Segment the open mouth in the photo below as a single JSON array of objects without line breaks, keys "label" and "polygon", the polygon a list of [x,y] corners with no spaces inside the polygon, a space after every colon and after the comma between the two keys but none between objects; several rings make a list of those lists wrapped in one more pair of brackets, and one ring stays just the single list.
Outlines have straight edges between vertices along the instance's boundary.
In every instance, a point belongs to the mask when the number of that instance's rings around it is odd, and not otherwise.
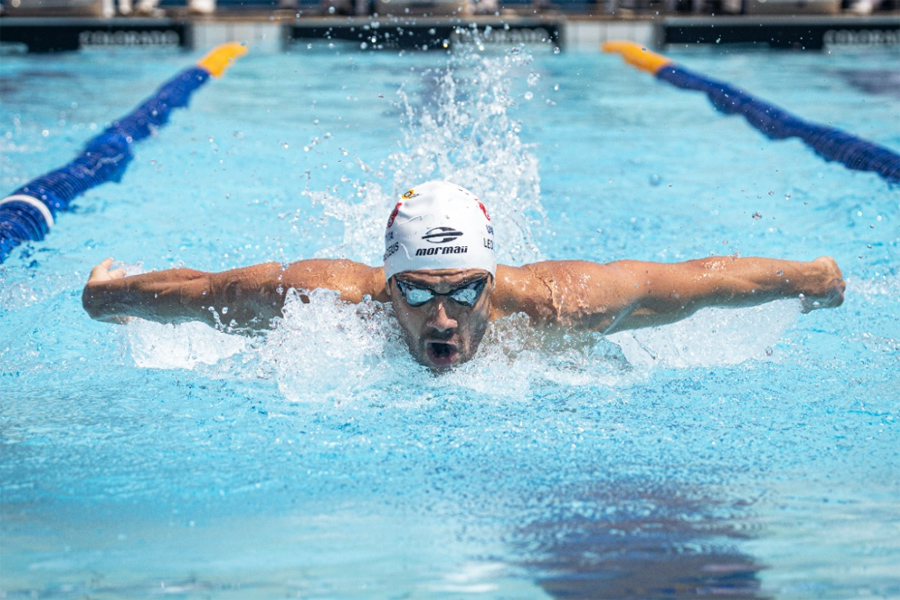
[{"label": "open mouth", "polygon": [[444,342],[430,341],[426,343],[426,353],[429,360],[433,366],[440,367],[444,367],[452,365],[459,354],[456,345]]}]

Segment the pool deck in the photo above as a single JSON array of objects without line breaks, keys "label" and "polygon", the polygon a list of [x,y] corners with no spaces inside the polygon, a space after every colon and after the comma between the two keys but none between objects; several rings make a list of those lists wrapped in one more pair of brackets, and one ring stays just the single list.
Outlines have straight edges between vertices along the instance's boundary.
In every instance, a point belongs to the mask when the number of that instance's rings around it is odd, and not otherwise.
[{"label": "pool deck", "polygon": [[468,39],[460,30],[478,30],[485,44],[547,43],[565,50],[593,50],[608,39],[628,39],[658,50],[673,45],[706,44],[736,44],[811,50],[821,50],[837,46],[900,46],[900,11],[867,16],[845,15],[625,16],[592,16],[547,12],[535,15],[469,16],[430,17],[426,16],[374,17],[298,16],[292,12],[278,11],[207,16],[181,15],[142,18],[0,17],[0,41],[24,44],[30,52],[74,51],[86,47],[111,46],[176,46],[199,50],[232,40],[278,51],[300,40],[326,40],[356,45],[363,49],[443,49]]}]

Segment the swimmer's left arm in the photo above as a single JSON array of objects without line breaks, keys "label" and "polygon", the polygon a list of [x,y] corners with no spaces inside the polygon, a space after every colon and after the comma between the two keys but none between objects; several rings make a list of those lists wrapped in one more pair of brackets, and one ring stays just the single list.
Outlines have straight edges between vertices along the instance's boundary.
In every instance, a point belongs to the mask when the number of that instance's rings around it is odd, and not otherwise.
[{"label": "swimmer's left arm", "polygon": [[809,262],[792,261],[753,257],[743,258],[729,256],[708,258],[672,264],[623,261],[606,265],[609,279],[613,282],[614,303],[620,307],[604,331],[609,332],[665,324],[683,319],[706,307],[748,307],[783,298],[800,298],[803,311],[840,306],[843,301],[844,283],[840,269],[831,257],[822,257]]},{"label": "swimmer's left arm", "polygon": [[661,325],[678,321],[705,307],[741,307],[755,305],[782,298],[801,297],[804,312],[838,306],[843,302],[844,283],[840,270],[831,257],[821,257],[811,262],[802,262],[760,258],[713,257],[672,264],[634,261],[619,261],[603,265],[582,261],[553,261],[526,266],[536,284],[531,287],[536,290],[545,289],[543,303],[530,303],[540,307],[539,321],[579,326],[608,333],[628,329]]}]

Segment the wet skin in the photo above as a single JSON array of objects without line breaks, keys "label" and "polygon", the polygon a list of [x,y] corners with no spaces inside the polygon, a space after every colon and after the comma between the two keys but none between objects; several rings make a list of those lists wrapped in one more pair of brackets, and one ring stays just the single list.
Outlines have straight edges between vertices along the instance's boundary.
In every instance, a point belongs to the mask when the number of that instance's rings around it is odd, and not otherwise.
[{"label": "wet skin", "polygon": [[[387,290],[411,353],[417,361],[437,371],[445,370],[472,359],[484,335],[491,316],[491,293],[495,284],[487,271],[467,269],[404,272],[392,278],[387,285]],[[455,289],[485,277],[489,278],[475,305],[471,308],[459,303],[446,296],[438,296],[418,307],[411,306],[406,302],[397,285],[397,278],[417,287],[429,289],[440,294],[446,294]]]}]

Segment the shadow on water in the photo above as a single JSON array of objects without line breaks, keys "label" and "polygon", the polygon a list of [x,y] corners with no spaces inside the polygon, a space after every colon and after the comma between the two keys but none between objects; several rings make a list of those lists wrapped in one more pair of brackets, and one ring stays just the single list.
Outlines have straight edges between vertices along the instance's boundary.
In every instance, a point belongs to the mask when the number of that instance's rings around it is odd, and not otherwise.
[{"label": "shadow on water", "polygon": [[896,70],[864,70],[860,71],[852,70],[843,70],[838,73],[851,86],[861,91],[871,95],[881,95],[896,98],[900,98],[900,71]]},{"label": "shadow on water", "polygon": [[75,81],[75,75],[63,71],[51,70],[43,70],[29,69],[17,72],[14,76],[5,75],[0,78],[0,96],[3,96],[3,100],[7,102],[13,100],[9,96],[15,93],[24,92],[46,84],[47,81],[57,80],[58,81]]},{"label": "shadow on water", "polygon": [[738,549],[739,544],[754,536],[739,524],[749,516],[737,514],[743,507],[726,506],[721,502],[684,493],[665,484],[655,487],[631,483],[613,483],[605,486],[591,485],[578,490],[552,513],[542,515],[520,529],[517,542],[525,548],[527,558],[522,564],[549,596],[560,599],[588,599],[605,598],[628,599],[717,597],[761,600],[759,573],[765,567]]}]

